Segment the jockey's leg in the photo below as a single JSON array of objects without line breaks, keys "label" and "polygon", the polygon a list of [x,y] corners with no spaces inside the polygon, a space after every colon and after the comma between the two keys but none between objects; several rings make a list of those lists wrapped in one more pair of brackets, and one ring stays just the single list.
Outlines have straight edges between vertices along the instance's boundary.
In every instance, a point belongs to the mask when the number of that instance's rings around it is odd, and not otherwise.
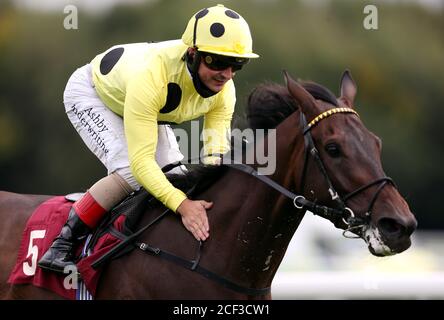
[{"label": "jockey's leg", "polygon": [[133,190],[130,186],[117,172],[111,174],[95,183],[82,198],[75,202],[72,207],[67,220],[60,233],[46,253],[43,255],[38,264],[42,268],[56,272],[63,273],[65,268],[74,264],[76,244],[81,240],[93,229],[98,225],[104,215],[113,207],[129,195]]},{"label": "jockey's leg", "polygon": [[123,200],[126,195],[140,187],[135,180],[131,178],[122,118],[110,110],[98,97],[92,78],[92,67],[88,64],[76,70],[70,78],[64,92],[64,100],[65,110],[68,118],[86,145],[107,168],[108,176],[102,179],[92,186],[85,195],[74,204],[66,223],[52,245],[39,262],[40,267],[62,273],[65,267],[73,264],[72,260],[76,242],[85,235],[98,224],[101,218],[116,204]]},{"label": "jockey's leg", "polygon": [[[156,161],[160,168],[162,168],[169,164],[178,162],[183,160],[184,156],[180,150],[179,145],[177,141],[173,130],[170,125],[158,125],[158,140],[156,152]],[[181,175],[186,174],[188,170],[184,165],[180,165],[167,172],[170,174],[176,174]]]}]

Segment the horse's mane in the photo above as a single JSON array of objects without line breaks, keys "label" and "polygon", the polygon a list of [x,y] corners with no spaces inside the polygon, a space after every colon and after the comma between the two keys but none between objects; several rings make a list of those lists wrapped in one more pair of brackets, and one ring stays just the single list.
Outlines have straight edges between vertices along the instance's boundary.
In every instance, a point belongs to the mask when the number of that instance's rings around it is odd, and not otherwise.
[{"label": "horse's mane", "polygon": [[[271,129],[276,127],[286,118],[298,109],[298,105],[294,99],[290,94],[287,88],[281,85],[273,83],[265,83],[256,87],[250,94],[247,101],[247,119],[251,129]],[[185,175],[173,175],[169,176],[169,180],[178,188],[185,192],[196,185],[196,189],[192,194],[198,194],[203,191],[210,185],[219,179],[225,172],[228,167],[222,166],[209,166],[197,165]],[[314,82],[301,82],[301,84],[314,98],[338,106],[337,100],[334,94],[326,88]]]},{"label": "horse's mane", "polygon": [[174,174],[170,175],[167,174],[169,181],[177,188],[184,192],[188,192],[191,188],[195,187],[191,195],[196,195],[204,191],[208,187],[220,178],[225,172],[228,168],[225,166],[193,165],[193,167],[188,171],[186,175],[178,175]]},{"label": "horse's mane", "polygon": [[[290,94],[287,88],[281,85],[273,83],[264,83],[253,89],[248,98],[247,109],[247,118],[251,129],[259,129],[257,128],[267,129],[276,128],[281,122],[298,109],[298,105],[294,99]],[[302,82],[301,85],[315,98],[336,106],[339,106],[336,98],[332,92],[326,88],[314,82]]]}]

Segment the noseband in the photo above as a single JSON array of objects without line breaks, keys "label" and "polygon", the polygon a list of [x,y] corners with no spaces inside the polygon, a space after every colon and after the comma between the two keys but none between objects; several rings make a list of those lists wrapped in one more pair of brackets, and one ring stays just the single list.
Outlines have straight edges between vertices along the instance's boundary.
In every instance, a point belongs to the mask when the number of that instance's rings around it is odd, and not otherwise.
[{"label": "noseband", "polygon": [[[310,154],[321,172],[326,182],[331,199],[336,203],[337,207],[333,215],[326,217],[330,220],[337,226],[341,219],[348,227],[344,232],[344,236],[347,236],[347,232],[353,231],[361,237],[362,228],[370,223],[373,206],[383,188],[389,183],[396,187],[394,181],[389,177],[385,176],[374,180],[341,197],[335,189],[327,172],[315,144],[310,130],[322,120],[334,114],[339,113],[353,114],[359,117],[358,113],[354,110],[350,108],[332,108],[315,117],[308,125],[305,116],[301,111],[301,120],[304,129],[303,131],[305,146],[305,157],[300,189],[302,194],[304,189],[308,159]],[[346,202],[369,188],[376,185],[378,186],[376,191],[372,198],[366,211],[362,217],[357,217],[351,208],[347,207]],[[294,200],[294,205],[300,209],[305,208],[304,201],[308,201],[302,196],[297,196]]]}]

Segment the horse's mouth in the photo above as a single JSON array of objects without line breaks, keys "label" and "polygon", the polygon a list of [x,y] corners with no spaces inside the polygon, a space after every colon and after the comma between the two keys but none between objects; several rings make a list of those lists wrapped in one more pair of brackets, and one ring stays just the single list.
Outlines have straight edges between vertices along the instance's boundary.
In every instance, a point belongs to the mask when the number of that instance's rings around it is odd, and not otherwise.
[{"label": "horse's mouth", "polygon": [[374,248],[370,245],[368,245],[368,247],[369,251],[373,254],[372,255],[379,257],[383,257],[395,254],[396,253],[392,253],[386,254],[376,251],[375,248]]},{"label": "horse's mouth", "polygon": [[405,250],[405,249],[400,251],[393,248],[386,244],[378,229],[373,227],[369,227],[365,229],[362,232],[364,240],[367,244],[369,251],[375,256],[381,257],[393,255]]}]

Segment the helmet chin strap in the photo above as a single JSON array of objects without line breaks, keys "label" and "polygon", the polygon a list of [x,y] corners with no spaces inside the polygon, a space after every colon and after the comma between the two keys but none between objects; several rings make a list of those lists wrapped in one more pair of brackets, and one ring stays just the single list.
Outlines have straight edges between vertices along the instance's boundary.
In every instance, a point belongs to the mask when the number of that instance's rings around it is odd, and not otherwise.
[{"label": "helmet chin strap", "polygon": [[196,90],[203,98],[207,98],[212,96],[216,94],[218,92],[215,92],[208,88],[201,80],[198,74],[198,71],[201,59],[201,53],[196,49],[195,53],[194,58],[187,52],[185,53],[184,58],[187,64],[187,67],[192,77],[193,83]]}]

